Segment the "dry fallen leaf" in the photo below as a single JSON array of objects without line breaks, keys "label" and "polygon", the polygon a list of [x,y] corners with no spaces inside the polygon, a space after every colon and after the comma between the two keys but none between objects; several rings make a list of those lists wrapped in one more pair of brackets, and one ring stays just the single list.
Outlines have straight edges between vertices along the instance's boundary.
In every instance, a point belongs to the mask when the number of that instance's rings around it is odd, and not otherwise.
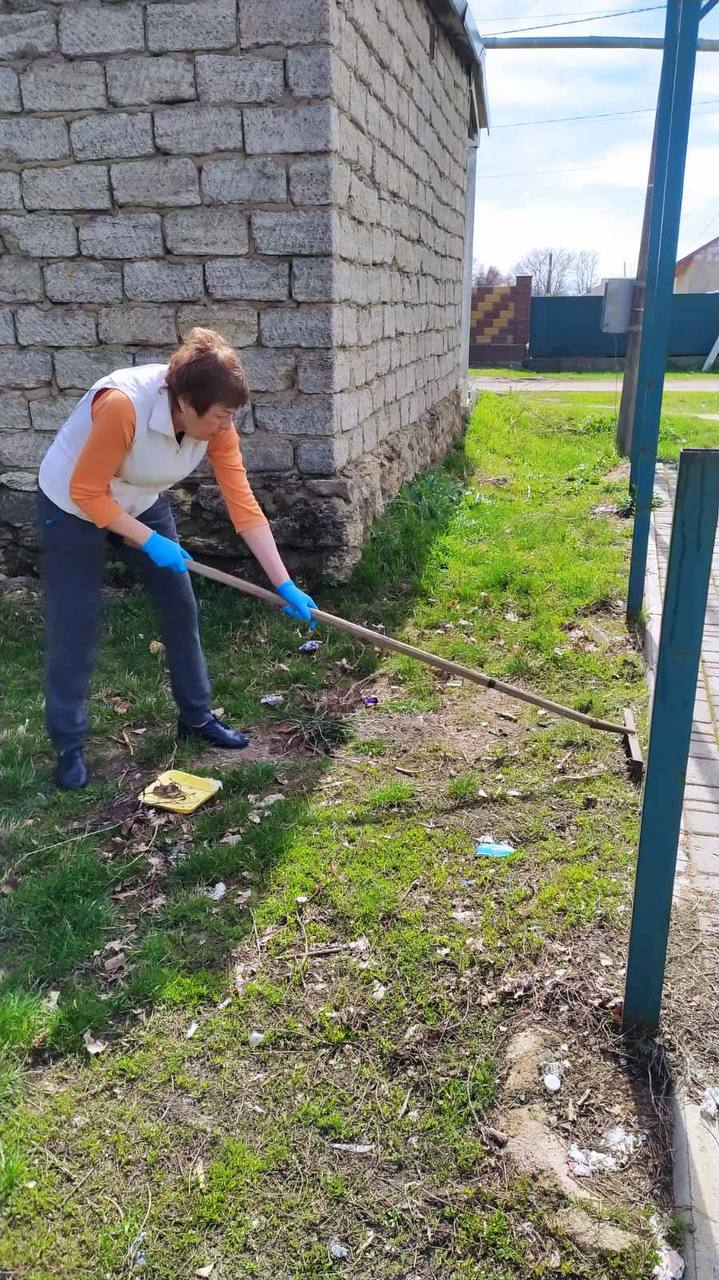
[{"label": "dry fallen leaf", "polygon": [[15,892],[19,885],[19,879],[14,875],[10,874],[0,882],[0,894],[9,895]]},{"label": "dry fallen leaf", "polygon": [[91,1056],[95,1056],[105,1051],[108,1047],[106,1043],[94,1038],[91,1030],[87,1030],[84,1034],[83,1041],[87,1051]]},{"label": "dry fallen leaf", "polygon": [[157,640],[152,640],[149,645],[149,652],[152,654],[158,654],[165,651],[165,645],[161,641]]},{"label": "dry fallen leaf", "polygon": [[202,1278],[207,1278],[211,1276],[215,1268],[215,1263],[209,1264],[198,1268],[195,1272],[195,1276]]},{"label": "dry fallen leaf", "polygon": [[122,952],[118,952],[118,953],[108,958],[104,963],[105,972],[112,974],[116,972],[124,966],[126,962],[126,955]]}]

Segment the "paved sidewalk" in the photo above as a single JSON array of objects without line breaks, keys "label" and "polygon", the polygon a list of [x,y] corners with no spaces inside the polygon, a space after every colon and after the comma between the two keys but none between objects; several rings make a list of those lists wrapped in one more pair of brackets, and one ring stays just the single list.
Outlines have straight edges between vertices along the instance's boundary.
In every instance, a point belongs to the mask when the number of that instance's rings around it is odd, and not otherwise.
[{"label": "paved sidewalk", "polygon": [[[698,918],[707,949],[715,947],[719,933],[719,540],[714,555],[685,791],[680,851],[675,895],[679,898],[688,894],[699,906]],[[688,1225],[685,1243],[686,1280],[719,1280],[719,1128],[716,1121],[704,1121],[697,1104],[677,1092],[674,1104],[674,1176],[676,1204]],[[665,503],[653,512],[646,582],[647,630],[646,651],[651,685],[655,673],[676,486],[676,469],[659,465],[654,487]]]},{"label": "paved sidewalk", "polygon": [[[478,374],[468,377],[473,390],[485,390],[497,393],[520,392],[534,393],[549,392],[603,392],[610,393],[614,391],[616,381],[621,386],[622,376],[600,379],[586,378],[555,378],[545,375],[521,379],[509,377],[503,378]],[[719,392],[719,378],[715,375],[702,377],[669,379],[665,385],[666,392]]]}]

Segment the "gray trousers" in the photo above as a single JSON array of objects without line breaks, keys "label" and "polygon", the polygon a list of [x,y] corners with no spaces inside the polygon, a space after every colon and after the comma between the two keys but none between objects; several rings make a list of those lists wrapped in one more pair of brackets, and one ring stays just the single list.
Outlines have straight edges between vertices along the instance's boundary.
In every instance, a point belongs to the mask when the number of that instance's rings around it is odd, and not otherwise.
[{"label": "gray trousers", "polygon": [[[119,537],[60,509],[40,491],[38,501],[46,643],[46,721],[49,734],[58,752],[82,746],[87,732],[86,699],[96,660],[101,623],[103,574],[108,544],[145,584],[159,617],[172,689],[183,722],[196,727],[210,719],[211,689],[199,635],[197,606],[189,575],[156,567],[144,552],[126,546]],[[168,497],[163,494],[141,517],[143,523],[160,534],[177,541],[175,523]]]}]

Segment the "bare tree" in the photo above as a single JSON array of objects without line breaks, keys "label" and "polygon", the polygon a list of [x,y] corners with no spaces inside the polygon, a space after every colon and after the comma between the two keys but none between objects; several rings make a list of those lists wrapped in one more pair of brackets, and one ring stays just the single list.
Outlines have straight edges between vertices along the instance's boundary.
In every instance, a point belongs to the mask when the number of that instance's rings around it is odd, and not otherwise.
[{"label": "bare tree", "polygon": [[514,267],[514,275],[531,275],[533,279],[532,291],[535,296],[556,295],[569,293],[574,257],[573,253],[568,249],[547,247],[530,250]]},{"label": "bare tree", "polygon": [[591,250],[581,250],[574,255],[573,270],[573,277],[574,291],[581,296],[591,293],[599,281],[599,252]]},{"label": "bare tree", "polygon": [[473,266],[473,286],[489,286],[505,284],[509,282],[508,277],[498,267],[476,262]]}]

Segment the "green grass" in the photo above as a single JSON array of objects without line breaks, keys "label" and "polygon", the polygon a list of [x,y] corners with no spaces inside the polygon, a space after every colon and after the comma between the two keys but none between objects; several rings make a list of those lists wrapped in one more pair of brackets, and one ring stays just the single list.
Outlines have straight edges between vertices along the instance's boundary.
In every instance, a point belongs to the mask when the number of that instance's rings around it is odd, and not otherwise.
[{"label": "green grass", "polygon": [[[631,1260],[603,1262],[583,1254],[553,1227],[554,1197],[503,1170],[484,1133],[501,1095],[502,1052],[520,1009],[511,987],[527,973],[553,973],[563,952],[622,955],[639,804],[613,741],[451,683],[399,657],[385,658],[328,633],[316,662],[299,655],[300,629],[233,594],[205,586],[200,592],[203,633],[219,706],[260,736],[287,719],[310,736],[326,729],[326,701],[342,683],[373,677],[378,707],[354,706],[335,717],[331,754],[305,752],[224,766],[173,746],[173,711],[161,663],[148,651],[156,629],[141,595],[113,598],[91,710],[93,785],[81,796],[53,792],[42,728],[37,610],[32,604],[0,599],[0,663],[4,672],[2,872],[11,891],[0,897],[3,985],[0,994],[0,1190],[6,1198],[0,1269],[36,1280],[135,1275],[176,1280],[214,1262],[219,1277],[317,1277],[338,1273],[327,1243],[337,1237],[350,1249],[348,1272],[363,1280],[397,1280],[418,1270],[463,1280],[524,1280],[545,1275],[555,1249],[564,1274],[588,1280],[643,1280],[651,1274],[649,1244]],[[628,523],[591,514],[619,488],[604,477],[616,465],[609,417],[507,397],[481,397],[463,451],[405,488],[380,522],[349,585],[319,596],[332,610],[612,719],[626,702],[644,708],[643,667],[611,605],[623,592],[628,552]],[[223,778],[221,797],[191,820],[132,814],[142,778],[171,760]],[[473,845],[487,832],[510,840],[518,852],[502,864],[475,858]],[[567,1003],[560,1036],[586,1035]],[[109,1047],[93,1060],[82,1046],[87,1030]],[[555,777],[568,759],[582,780],[566,788]],[[278,712],[258,701],[268,690],[285,696]],[[635,1200],[615,1206],[641,1227]],[[220,902],[208,895],[220,880],[228,887]],[[280,794],[282,799],[260,810],[256,798]],[[609,641],[592,639],[595,620]],[[656,1203],[650,1178],[642,1194]]]},{"label": "green grass", "polygon": [[[659,462],[677,462],[682,447],[715,448],[719,446],[719,421],[709,421],[697,415],[703,414],[719,414],[719,395],[714,392],[701,391],[691,392],[668,392],[664,394],[658,453]],[[616,397],[613,393],[575,392],[563,399],[559,391],[545,393],[534,393],[545,405],[550,402],[565,421],[581,423],[591,413],[598,418],[605,414],[613,423],[615,416]]]}]

